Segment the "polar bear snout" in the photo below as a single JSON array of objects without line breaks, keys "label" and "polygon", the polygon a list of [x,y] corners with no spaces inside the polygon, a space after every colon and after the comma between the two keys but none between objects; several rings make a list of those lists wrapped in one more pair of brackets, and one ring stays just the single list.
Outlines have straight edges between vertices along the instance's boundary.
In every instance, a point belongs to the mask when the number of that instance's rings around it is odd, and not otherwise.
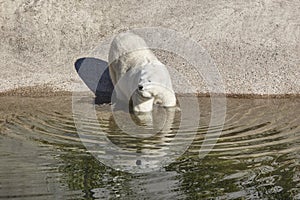
[{"label": "polar bear snout", "polygon": [[138,90],[141,91],[143,90],[143,85],[138,85]]},{"label": "polar bear snout", "polygon": [[138,87],[137,91],[140,96],[144,98],[148,98],[146,99],[151,98],[153,97],[153,96],[150,91],[144,89],[146,88],[142,85],[138,85]]}]

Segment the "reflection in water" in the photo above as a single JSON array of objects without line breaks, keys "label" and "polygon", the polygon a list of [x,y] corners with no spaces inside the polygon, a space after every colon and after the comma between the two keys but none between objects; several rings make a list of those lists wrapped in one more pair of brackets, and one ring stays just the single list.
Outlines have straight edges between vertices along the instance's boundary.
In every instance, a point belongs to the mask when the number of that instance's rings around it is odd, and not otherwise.
[{"label": "reflection in water", "polygon": [[[199,98],[201,115],[198,133],[187,151],[174,162],[157,171],[147,173],[135,174],[118,171],[100,162],[83,146],[75,128],[71,105],[71,97],[28,98],[10,97],[1,97],[0,116],[0,198],[43,199],[101,199],[109,197],[114,198],[137,199],[173,199],[177,198],[200,199],[300,199],[300,118],[300,99],[228,99],[226,122],[221,136],[211,152],[203,159],[199,159],[199,150],[207,133],[210,117],[210,98]],[[118,127],[111,113],[109,105],[98,105],[96,109],[97,121],[86,120],[90,136],[96,137],[95,127],[101,124],[101,128],[106,131],[108,139],[115,145],[128,151],[141,152],[161,152],[161,158],[164,158],[164,148],[171,148],[175,151],[185,139],[190,139],[188,130],[183,137],[174,139],[180,123],[180,112],[175,112],[168,117],[172,123],[164,123],[169,113],[157,108],[150,122],[142,118],[134,118],[135,123],[154,131],[152,135],[142,137],[124,132]],[[94,140],[87,136],[86,142],[92,146],[105,145],[104,141]],[[81,99],[85,103],[92,104],[91,98]],[[100,154],[109,158],[110,154]]]},{"label": "reflection in water", "polygon": [[[143,173],[158,170],[174,161],[183,154],[192,142],[198,130],[199,119],[193,127],[186,125],[192,125],[199,117],[199,113],[195,112],[198,116],[194,117],[195,114],[187,114],[187,109],[178,113],[179,120],[174,121],[177,109],[173,108],[166,109],[161,107],[155,107],[154,112],[141,115],[135,115],[119,110],[113,112],[100,109],[95,110],[93,105],[85,97],[77,96],[73,96],[73,107],[74,119],[76,123],[77,130],[81,140],[89,152],[93,154],[95,158],[99,159],[102,163],[115,169],[132,173]],[[140,120],[145,118],[147,114],[153,123],[139,124]],[[186,97],[186,102],[195,103],[197,98]],[[99,120],[97,117],[98,115],[102,121],[99,125]]]}]

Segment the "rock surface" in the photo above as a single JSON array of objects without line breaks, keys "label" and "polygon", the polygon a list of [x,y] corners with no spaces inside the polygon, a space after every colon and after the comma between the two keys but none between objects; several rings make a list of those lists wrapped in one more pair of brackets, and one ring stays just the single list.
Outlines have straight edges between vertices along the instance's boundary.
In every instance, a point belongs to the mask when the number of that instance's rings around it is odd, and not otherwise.
[{"label": "rock surface", "polygon": [[[76,72],[74,64],[77,59],[90,56],[90,52],[94,49],[107,37],[132,28],[149,27],[162,27],[175,30],[195,40],[207,50],[213,59],[221,74],[225,85],[227,94],[300,94],[300,0],[285,1],[267,0],[245,1],[229,1],[220,0],[206,1],[202,0],[182,1],[172,1],[168,0],[148,1],[137,0],[131,1],[105,0],[101,1],[93,0],[72,0],[60,1],[56,0],[42,1],[29,0],[9,1],[1,0],[0,5],[0,57],[1,61],[0,70],[0,92],[6,91],[22,87],[43,85],[59,91],[72,91],[72,83],[81,83],[82,81]],[[199,93],[207,93],[202,77],[191,77],[191,83],[196,86]],[[174,62],[175,64],[185,66],[180,62]],[[189,71],[184,72],[188,77]],[[170,62],[174,61],[171,56]]]}]

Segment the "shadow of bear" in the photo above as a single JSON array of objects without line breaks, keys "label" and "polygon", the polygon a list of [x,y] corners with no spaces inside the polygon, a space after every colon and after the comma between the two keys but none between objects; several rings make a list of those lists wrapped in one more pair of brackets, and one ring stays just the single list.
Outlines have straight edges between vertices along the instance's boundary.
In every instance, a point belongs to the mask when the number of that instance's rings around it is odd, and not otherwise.
[{"label": "shadow of bear", "polygon": [[91,91],[96,95],[95,102],[97,104],[111,103],[111,98],[114,87],[111,80],[109,73],[108,63],[107,62],[100,59],[89,57],[85,57],[83,58],[79,58],[75,63],[75,68],[77,72],[80,77]]}]

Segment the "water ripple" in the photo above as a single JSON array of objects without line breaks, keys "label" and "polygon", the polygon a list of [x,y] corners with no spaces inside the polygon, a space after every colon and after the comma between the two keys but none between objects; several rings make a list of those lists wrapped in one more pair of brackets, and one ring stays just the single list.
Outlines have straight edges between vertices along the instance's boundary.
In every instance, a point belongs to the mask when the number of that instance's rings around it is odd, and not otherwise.
[{"label": "water ripple", "polygon": [[[202,159],[198,157],[201,146],[210,147],[209,138],[207,143],[203,144],[206,134],[210,134],[212,138],[222,125],[209,128],[210,112],[210,102],[208,98],[199,99],[201,112],[200,121],[197,134],[187,151],[174,162],[163,169],[152,173],[135,175],[115,171],[97,161],[90,153],[102,155],[109,157],[104,151],[95,149],[88,150],[82,145],[82,141],[92,146],[102,146],[106,144],[102,137],[106,137],[116,145],[130,152],[142,151],[154,153],[148,157],[154,160],[157,155],[164,157],[169,149],[182,146],[192,133],[188,128],[183,126],[181,137],[175,137],[179,129],[180,121],[180,112],[176,112],[174,120],[167,130],[156,132],[148,137],[141,137],[129,134],[118,127],[112,115],[109,105],[96,106],[97,120],[90,118],[86,118],[81,122],[86,128],[84,137],[79,137],[73,120],[80,116],[72,113],[70,97],[32,98],[22,98],[0,97],[3,103],[0,107],[0,153],[1,157],[0,180],[1,185],[0,198],[23,197],[28,199],[38,197],[48,199],[62,195],[59,191],[68,191],[63,198],[87,198],[96,199],[106,195],[115,198],[139,198],[150,199],[157,195],[162,198],[172,199],[176,197],[192,199],[234,199],[238,198],[253,199],[297,199],[300,195],[300,99],[228,99],[226,119],[222,133],[217,143],[206,157]],[[27,192],[22,196],[23,190],[29,187],[26,181],[30,179],[30,188],[39,192]],[[155,128],[144,124],[139,124],[147,131]],[[155,123],[163,122],[160,111]],[[6,192],[18,188],[12,196]],[[47,192],[38,187],[48,187],[52,186]],[[19,178],[21,174],[27,174],[28,178]],[[50,184],[43,180],[51,180]],[[98,131],[105,131],[104,135]]]}]

